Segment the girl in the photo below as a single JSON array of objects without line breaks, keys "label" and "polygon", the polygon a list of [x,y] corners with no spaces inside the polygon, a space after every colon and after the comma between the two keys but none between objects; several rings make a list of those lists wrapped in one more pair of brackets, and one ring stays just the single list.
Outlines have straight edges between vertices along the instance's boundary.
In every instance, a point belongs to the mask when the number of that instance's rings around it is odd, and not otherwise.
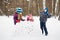
[{"label": "girl", "polygon": [[17,22],[20,22],[20,20],[18,20],[18,13],[16,11],[14,14],[14,24],[16,25]]}]

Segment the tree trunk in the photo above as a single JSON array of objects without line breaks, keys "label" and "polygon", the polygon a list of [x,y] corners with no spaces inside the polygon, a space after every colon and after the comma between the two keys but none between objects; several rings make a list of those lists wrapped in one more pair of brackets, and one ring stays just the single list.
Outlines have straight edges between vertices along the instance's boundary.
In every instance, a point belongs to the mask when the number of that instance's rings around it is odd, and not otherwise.
[{"label": "tree trunk", "polygon": [[32,12],[31,7],[32,9],[32,0],[29,0],[28,9],[28,14]]},{"label": "tree trunk", "polygon": [[58,20],[60,20],[60,0],[59,1],[59,15]]},{"label": "tree trunk", "polygon": [[46,0],[43,0],[43,9],[47,8],[46,7]]},{"label": "tree trunk", "polygon": [[53,0],[53,13],[55,16],[55,6],[56,0]]},{"label": "tree trunk", "polygon": [[57,17],[58,13],[58,1],[60,0],[56,0],[55,7],[55,14]]}]

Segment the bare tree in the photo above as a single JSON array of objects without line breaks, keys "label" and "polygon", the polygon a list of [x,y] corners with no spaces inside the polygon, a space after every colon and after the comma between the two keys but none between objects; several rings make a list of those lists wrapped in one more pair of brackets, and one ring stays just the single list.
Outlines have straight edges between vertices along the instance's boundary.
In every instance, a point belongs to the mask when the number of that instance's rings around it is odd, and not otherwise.
[{"label": "bare tree", "polygon": [[55,7],[55,15],[58,15],[58,4],[59,0],[56,0]]},{"label": "bare tree", "polygon": [[58,8],[58,12],[59,14],[58,13],[58,17],[59,15],[58,20],[60,20],[60,0],[59,1],[59,3],[58,6],[59,4]]},{"label": "bare tree", "polygon": [[55,15],[55,4],[56,0],[52,0],[52,14]]},{"label": "bare tree", "polygon": [[46,5],[46,0],[43,0],[43,9],[45,9]]},{"label": "bare tree", "polygon": [[54,4],[54,0],[52,0],[51,4],[52,2],[52,15],[54,15],[54,10],[53,12],[54,6],[53,7]]},{"label": "bare tree", "polygon": [[29,0],[28,9],[28,13],[31,13],[32,1],[33,0]]},{"label": "bare tree", "polygon": [[40,13],[40,6],[39,8],[40,3],[39,5],[40,0],[37,0],[38,9],[38,13]]}]

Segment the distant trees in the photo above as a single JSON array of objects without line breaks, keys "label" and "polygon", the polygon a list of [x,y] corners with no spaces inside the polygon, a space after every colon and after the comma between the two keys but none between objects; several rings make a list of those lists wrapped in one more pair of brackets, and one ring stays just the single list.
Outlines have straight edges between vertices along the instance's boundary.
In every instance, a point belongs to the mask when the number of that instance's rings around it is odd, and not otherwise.
[{"label": "distant trees", "polygon": [[[49,11],[49,13],[52,13],[54,15],[58,15],[60,11],[60,0],[27,0],[29,1],[25,0],[0,0],[0,16],[2,13],[6,15],[11,15],[15,12],[15,8],[18,7],[24,8],[23,9],[23,15],[25,15],[31,13],[34,15],[39,15],[39,11],[43,9],[44,7],[48,7]],[[45,2],[44,3],[44,1],[45,1]]]}]

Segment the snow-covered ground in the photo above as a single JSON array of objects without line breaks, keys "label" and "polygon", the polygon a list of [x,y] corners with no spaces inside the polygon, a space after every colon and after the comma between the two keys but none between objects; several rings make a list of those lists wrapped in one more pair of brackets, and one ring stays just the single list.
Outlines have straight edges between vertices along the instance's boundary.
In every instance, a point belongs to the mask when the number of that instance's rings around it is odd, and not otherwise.
[{"label": "snow-covered ground", "polygon": [[[48,35],[48,36],[43,35],[45,34],[42,35],[40,27],[40,22],[39,24],[40,20],[39,22],[39,16],[34,16],[33,19],[34,17],[34,22],[26,21],[23,22],[22,20],[21,22],[16,24],[17,25],[14,25],[13,20],[13,16],[9,16],[9,18],[6,16],[0,16],[0,40],[60,40],[60,21],[58,21],[58,16],[57,18],[53,17],[52,17],[48,19],[46,25],[47,23]],[[25,19],[27,18],[25,17],[24,17]]]}]

